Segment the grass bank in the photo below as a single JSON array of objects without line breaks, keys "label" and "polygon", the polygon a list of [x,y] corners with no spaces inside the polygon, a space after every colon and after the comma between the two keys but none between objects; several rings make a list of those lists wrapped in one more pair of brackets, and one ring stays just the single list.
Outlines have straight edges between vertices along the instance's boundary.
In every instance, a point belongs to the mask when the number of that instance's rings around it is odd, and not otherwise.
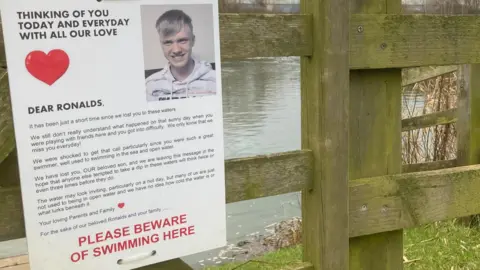
[{"label": "grass bank", "polygon": [[[471,228],[455,224],[454,221],[445,221],[430,224],[416,228],[405,230],[404,245],[404,269],[411,270],[429,270],[433,269],[442,270],[467,270],[480,269],[480,228]],[[290,264],[300,263],[302,256],[302,250],[301,246],[294,246],[265,254],[265,255],[246,262],[239,262],[218,266],[205,268],[205,270],[276,270],[281,269]]]}]

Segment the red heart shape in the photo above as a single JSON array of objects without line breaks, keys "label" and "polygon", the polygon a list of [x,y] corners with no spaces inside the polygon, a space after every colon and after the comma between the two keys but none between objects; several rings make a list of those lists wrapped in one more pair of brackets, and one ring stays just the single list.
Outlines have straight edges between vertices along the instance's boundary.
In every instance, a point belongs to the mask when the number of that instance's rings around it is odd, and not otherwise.
[{"label": "red heart shape", "polygon": [[41,51],[33,51],[29,53],[26,57],[25,61],[25,65],[28,71],[32,76],[45,83],[51,86],[60,78],[64,75],[68,68],[70,63],[69,56],[62,49],[56,49],[51,51],[47,54]]},{"label": "red heart shape", "polygon": [[123,203],[118,203],[118,206],[121,210],[125,205],[125,203],[121,202]]}]

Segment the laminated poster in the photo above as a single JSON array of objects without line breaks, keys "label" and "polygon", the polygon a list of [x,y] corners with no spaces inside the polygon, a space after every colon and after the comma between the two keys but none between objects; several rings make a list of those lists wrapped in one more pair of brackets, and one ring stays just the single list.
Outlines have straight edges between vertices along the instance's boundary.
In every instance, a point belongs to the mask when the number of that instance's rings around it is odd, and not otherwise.
[{"label": "laminated poster", "polygon": [[226,245],[225,188],[221,74],[218,8],[217,0],[0,0],[0,8],[7,62],[30,264],[32,270],[79,269],[131,269],[221,247]]}]

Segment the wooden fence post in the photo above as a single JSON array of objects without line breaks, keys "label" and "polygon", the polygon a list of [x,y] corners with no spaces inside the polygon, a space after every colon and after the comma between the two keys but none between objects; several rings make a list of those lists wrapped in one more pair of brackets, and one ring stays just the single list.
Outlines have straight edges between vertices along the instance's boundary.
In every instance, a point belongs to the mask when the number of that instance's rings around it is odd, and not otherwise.
[{"label": "wooden fence post", "polygon": [[[379,70],[352,70],[350,74],[350,165],[350,179],[354,179],[400,173],[402,166],[401,155],[401,69],[383,69]],[[394,231],[359,237],[350,239],[350,270],[384,270],[403,269],[403,230]],[[401,0],[353,0],[351,4],[351,13],[358,13],[381,14],[388,13],[401,13]],[[364,212],[372,211],[369,205],[364,205],[359,209],[350,209],[350,212],[354,212],[360,215]],[[370,31],[361,25],[351,25],[359,34]],[[394,44],[378,43],[379,52]],[[384,205],[384,211],[389,211],[389,205]]]},{"label": "wooden fence post", "polygon": [[314,158],[314,168],[312,182],[303,190],[302,199],[304,254],[304,260],[312,263],[315,269],[342,270],[348,269],[348,250],[349,240],[348,217],[348,117],[349,91],[349,17],[347,0],[301,0],[301,9],[303,13],[313,14],[311,28],[313,46],[312,57],[301,57],[301,89],[302,111],[302,148],[312,150]]},{"label": "wooden fence post", "polygon": [[[458,120],[456,125],[457,131],[457,166],[480,164],[480,78],[480,64],[472,64],[470,65],[463,65],[458,69],[457,80],[459,89],[457,105]],[[469,217],[458,218],[459,222],[465,225],[470,225],[475,221],[473,216],[467,216]]]}]

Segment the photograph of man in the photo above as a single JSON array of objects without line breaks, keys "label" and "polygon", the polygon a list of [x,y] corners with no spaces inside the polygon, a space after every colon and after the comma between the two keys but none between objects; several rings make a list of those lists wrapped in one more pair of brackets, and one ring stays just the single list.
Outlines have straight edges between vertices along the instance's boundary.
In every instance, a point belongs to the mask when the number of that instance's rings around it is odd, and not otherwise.
[{"label": "photograph of man", "polygon": [[159,40],[163,51],[163,55],[168,62],[163,69],[154,73],[146,78],[147,97],[148,101],[160,101],[184,98],[208,96],[216,94],[216,74],[210,63],[199,59],[195,59],[192,55],[192,50],[195,44],[195,35],[191,17],[181,10],[173,9],[162,14],[157,20],[155,26],[159,36]]}]

